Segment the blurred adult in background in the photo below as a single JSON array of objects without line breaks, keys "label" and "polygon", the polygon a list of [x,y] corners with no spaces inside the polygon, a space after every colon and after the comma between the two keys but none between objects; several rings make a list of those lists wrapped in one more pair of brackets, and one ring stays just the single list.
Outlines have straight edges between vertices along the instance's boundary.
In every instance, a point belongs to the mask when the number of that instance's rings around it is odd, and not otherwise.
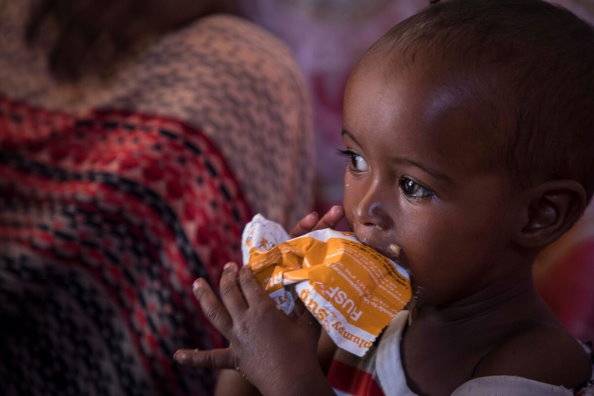
[{"label": "blurred adult in background", "polygon": [[201,275],[216,283],[224,262],[239,259],[240,228],[257,211],[288,226],[310,206],[312,173],[310,110],[302,78],[288,50],[278,41],[247,21],[218,12],[232,10],[232,4],[219,1],[61,0],[0,1],[0,324],[0,394],[140,394],[211,394],[214,376],[209,372],[181,373],[171,357],[174,350],[185,344],[208,348],[224,342],[210,326],[194,324],[201,314],[191,294],[191,281]]}]

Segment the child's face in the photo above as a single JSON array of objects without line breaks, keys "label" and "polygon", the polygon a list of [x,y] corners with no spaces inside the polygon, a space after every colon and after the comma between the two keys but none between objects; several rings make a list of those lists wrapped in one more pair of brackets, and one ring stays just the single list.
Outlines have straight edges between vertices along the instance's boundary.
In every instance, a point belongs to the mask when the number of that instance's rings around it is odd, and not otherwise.
[{"label": "child's face", "polygon": [[485,112],[450,81],[434,67],[428,71],[409,70],[400,72],[389,69],[386,62],[378,57],[359,66],[349,81],[345,94],[343,139],[350,158],[345,174],[345,192],[344,205],[347,218],[359,239],[390,256],[389,244],[395,243],[403,249],[399,261],[411,271],[418,296],[430,304],[446,303],[469,294],[506,275],[509,268],[502,264],[509,252],[514,210],[513,189],[505,172],[488,166],[489,145],[486,138],[493,131]]}]

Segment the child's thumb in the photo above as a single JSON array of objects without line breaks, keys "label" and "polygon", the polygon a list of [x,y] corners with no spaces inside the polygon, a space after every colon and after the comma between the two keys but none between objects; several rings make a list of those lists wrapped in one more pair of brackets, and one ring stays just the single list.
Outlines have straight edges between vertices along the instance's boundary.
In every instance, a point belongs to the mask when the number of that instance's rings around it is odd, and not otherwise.
[{"label": "child's thumb", "polygon": [[300,326],[310,328],[318,337],[321,329],[321,326],[317,319],[308,311],[300,300],[296,305],[295,311],[297,315],[297,321]]}]

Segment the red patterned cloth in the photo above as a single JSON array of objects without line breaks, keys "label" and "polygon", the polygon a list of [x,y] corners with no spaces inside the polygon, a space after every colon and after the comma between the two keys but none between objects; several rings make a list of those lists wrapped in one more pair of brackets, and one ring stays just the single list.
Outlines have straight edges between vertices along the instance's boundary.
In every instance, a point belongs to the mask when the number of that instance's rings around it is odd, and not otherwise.
[{"label": "red patterned cloth", "polygon": [[385,396],[373,372],[373,368],[367,367],[352,366],[334,359],[328,374],[328,379],[334,390],[338,396]]},{"label": "red patterned cloth", "polygon": [[179,347],[209,348],[221,345],[223,340],[203,317],[190,291],[192,281],[199,276],[218,281],[223,264],[230,260],[239,260],[241,228],[252,215],[234,176],[220,152],[200,130],[171,119],[119,111],[97,111],[81,119],[63,113],[46,111],[0,97],[0,324],[0,394],[139,394],[210,394],[214,378],[210,372],[182,371],[172,360],[172,353]]}]

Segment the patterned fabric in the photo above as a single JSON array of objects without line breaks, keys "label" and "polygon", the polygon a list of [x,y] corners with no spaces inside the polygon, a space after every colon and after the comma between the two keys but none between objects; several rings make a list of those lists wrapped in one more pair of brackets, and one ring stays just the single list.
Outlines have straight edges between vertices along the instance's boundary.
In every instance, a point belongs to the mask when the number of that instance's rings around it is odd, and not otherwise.
[{"label": "patterned fabric", "polygon": [[[28,48],[22,41],[31,0],[1,1],[0,12],[0,94],[46,109],[74,114],[85,117],[98,108],[124,109],[149,114],[157,114],[180,120],[200,129],[220,150],[228,162],[253,210],[288,227],[302,217],[311,207],[314,170],[312,165],[313,141],[310,103],[301,73],[291,54],[283,44],[266,32],[239,18],[226,15],[214,15],[199,20],[181,30],[156,38],[137,48],[116,65],[107,79],[89,75],[76,84],[59,84],[47,71],[47,48],[41,43],[39,48]],[[49,30],[43,34],[50,43],[54,34]]]},{"label": "patterned fabric", "polygon": [[384,394],[379,385],[376,377],[370,367],[352,366],[334,359],[328,374],[328,378],[335,392],[339,396],[383,396]]},{"label": "patterned fabric", "polygon": [[310,207],[312,186],[310,107],[301,75],[289,51],[278,40],[250,23],[234,17],[219,15],[200,19],[178,31],[149,39],[116,64],[108,77],[86,76],[79,82],[65,85],[54,81],[46,67],[48,50],[55,35],[48,24],[37,47],[29,48],[22,42],[31,0],[0,2],[0,324],[0,394],[193,395],[211,395],[214,381],[211,371],[182,370],[172,362],[173,350],[182,347],[211,348],[224,342],[203,317],[191,293],[191,280],[201,275],[217,283],[223,263],[240,258],[240,230],[252,213],[260,212],[288,227]]},{"label": "patterned fabric", "polygon": [[221,154],[201,131],[172,120],[125,112],[103,111],[82,119],[32,108],[0,99],[0,299],[2,306],[0,354],[5,365],[0,373],[2,394],[138,394],[208,394],[213,384],[209,373],[182,373],[170,358],[176,349],[185,345],[207,348],[222,344],[221,337],[206,323],[190,293],[192,281],[199,276],[217,280],[224,262],[239,259],[241,226],[250,216],[250,211],[234,177]]}]

